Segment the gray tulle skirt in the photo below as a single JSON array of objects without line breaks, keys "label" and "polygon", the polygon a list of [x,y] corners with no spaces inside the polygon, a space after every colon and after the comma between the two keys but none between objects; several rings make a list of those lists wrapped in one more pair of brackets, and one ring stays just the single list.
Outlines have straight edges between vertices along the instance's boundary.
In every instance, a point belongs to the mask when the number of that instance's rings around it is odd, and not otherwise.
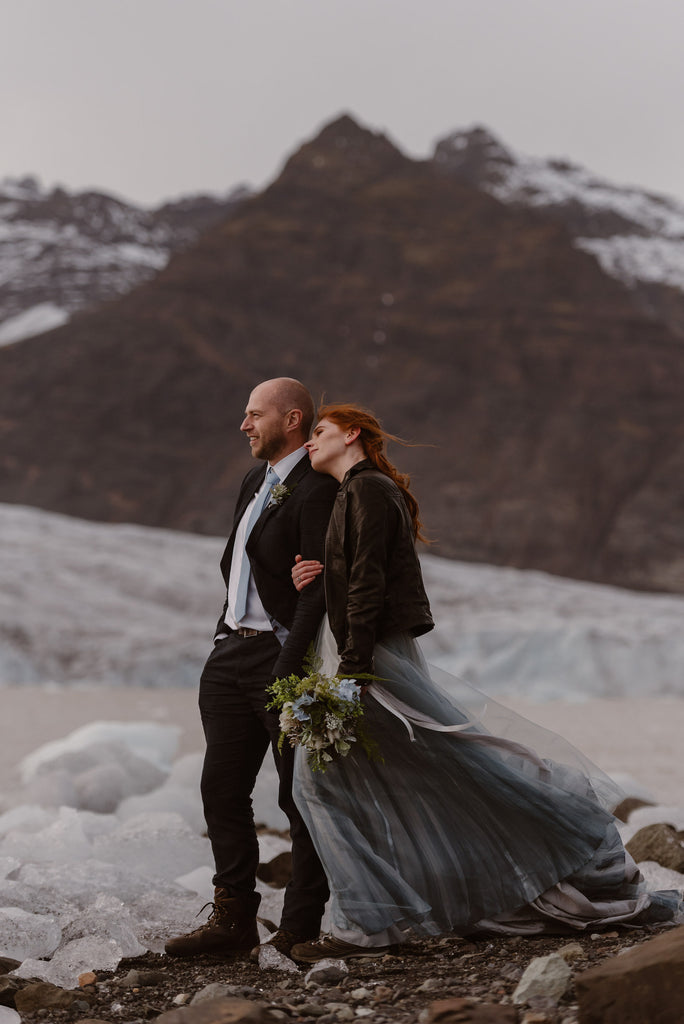
[{"label": "gray tulle skirt", "polygon": [[[327,874],[331,891],[331,924],[337,937],[372,946],[451,931],[468,932],[536,933],[671,920],[681,915],[682,901],[678,892],[647,892],[635,864],[622,845],[611,811],[623,794],[605,774],[560,737],[516,715],[458,679],[427,665],[414,639],[399,635],[375,648],[375,672],[383,681],[372,685],[364,699],[366,728],[380,748],[383,760],[370,761],[360,748],[333,763],[325,773],[311,772],[301,748],[296,755],[294,793]],[[317,641],[326,672],[335,673],[338,658],[326,623]]]}]

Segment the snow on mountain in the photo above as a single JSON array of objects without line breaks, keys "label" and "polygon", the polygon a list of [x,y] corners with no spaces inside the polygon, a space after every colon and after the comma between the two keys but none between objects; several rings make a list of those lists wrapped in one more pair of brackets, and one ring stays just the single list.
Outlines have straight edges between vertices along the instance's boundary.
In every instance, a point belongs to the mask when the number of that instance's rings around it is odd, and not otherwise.
[{"label": "snow on mountain", "polygon": [[434,157],[437,164],[460,178],[478,186],[506,204],[522,205],[556,213],[572,230],[577,247],[595,256],[605,272],[631,286],[639,281],[669,285],[684,290],[684,203],[672,198],[652,194],[636,187],[616,185],[569,161],[528,156],[504,145],[485,128],[477,126],[454,132],[437,144]]},{"label": "snow on mountain", "polygon": [[[0,344],[7,344],[62,324],[77,310],[93,306],[131,290],[164,267],[172,253],[190,244],[202,229],[223,217],[249,194],[243,187],[224,197],[193,196],[150,211],[98,192],[70,194],[60,188],[45,190],[35,177],[0,180]],[[665,285],[684,291],[684,203],[634,187],[616,185],[567,160],[530,157],[502,144],[485,128],[476,126],[451,133],[437,144],[433,160],[443,170],[507,203],[533,207],[559,218],[570,228],[578,248],[593,255],[606,273],[629,285]]]},{"label": "snow on mountain", "polygon": [[24,311],[6,319],[0,326],[0,345],[6,345],[22,339],[60,326],[68,320],[68,313],[53,302],[42,302]]},{"label": "snow on mountain", "polygon": [[[0,683],[80,682],[161,687],[196,685],[224,594],[218,564],[225,540],[139,526],[97,524],[20,506],[0,504]],[[652,694],[684,695],[683,597],[638,593],[550,576],[544,573],[455,562],[425,555],[422,561],[437,628],[420,641],[429,660],[494,695],[507,693],[534,699],[644,696]]]},{"label": "snow on mountain", "polygon": [[91,192],[70,194],[58,187],[47,192],[34,177],[0,180],[0,344],[7,344],[62,324],[77,310],[97,304],[131,290],[164,267],[172,253],[190,244],[204,228],[225,216],[244,198],[247,190],[239,189],[226,197],[192,196],[149,211],[102,193]]}]

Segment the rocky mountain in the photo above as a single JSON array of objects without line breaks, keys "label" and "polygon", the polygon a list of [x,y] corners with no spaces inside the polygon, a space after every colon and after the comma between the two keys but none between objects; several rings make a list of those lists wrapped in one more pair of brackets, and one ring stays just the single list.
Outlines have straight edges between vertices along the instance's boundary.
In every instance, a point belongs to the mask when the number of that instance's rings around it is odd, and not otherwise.
[{"label": "rocky mountain", "polygon": [[479,126],[451,133],[437,144],[433,158],[438,166],[458,180],[486,192],[508,205],[533,209],[566,227],[572,236],[576,247],[593,255],[605,271],[628,287],[640,309],[667,322],[678,334],[684,335],[684,203],[634,187],[621,186],[597,177],[586,169],[566,160],[534,158],[519,153],[502,143],[485,128]]},{"label": "rocky mountain", "polygon": [[272,186],[241,203],[227,219],[209,228],[153,278],[103,309],[85,313],[46,335],[0,349],[0,498],[107,521],[131,521],[218,534],[226,533],[238,479],[251,462],[238,428],[247,393],[259,379],[278,374],[297,375],[330,400],[358,400],[377,410],[388,429],[424,446],[393,451],[398,462],[412,473],[437,554],[643,588],[684,591],[684,421],[684,348],[673,326],[635,300],[632,290],[579,245],[570,226],[534,204],[505,202],[437,160],[411,161],[388,140],[343,116],[294,153]]},{"label": "rocky mountain", "polygon": [[223,198],[206,195],[192,196],[148,210],[99,192],[69,193],[58,187],[47,192],[34,177],[7,179],[0,181],[0,344],[7,344],[65,323],[74,312],[95,306],[125,293],[151,277],[167,264],[170,255],[190,245],[205,228],[225,218],[247,194],[246,189],[238,189]]}]

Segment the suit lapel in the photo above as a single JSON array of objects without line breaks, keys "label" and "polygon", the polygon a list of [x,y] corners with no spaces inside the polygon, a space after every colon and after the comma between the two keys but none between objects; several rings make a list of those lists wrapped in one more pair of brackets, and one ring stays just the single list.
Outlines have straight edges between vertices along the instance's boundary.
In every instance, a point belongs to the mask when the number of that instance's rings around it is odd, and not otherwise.
[{"label": "suit lapel", "polygon": [[[247,543],[250,547],[257,542],[260,535],[265,525],[271,517],[277,513],[289,501],[289,495],[279,504],[269,504],[263,509],[252,530]],[[282,482],[288,489],[293,490],[297,485],[310,470],[310,464],[308,456],[303,456]]]},{"label": "suit lapel", "polygon": [[248,505],[261,485],[266,474],[266,463],[260,466],[250,470],[243,481],[236,505],[232,528],[226,544],[220,564],[221,570],[227,585],[230,565],[238,525]]},{"label": "suit lapel", "polygon": [[307,454],[298,461],[289,474],[283,482],[288,488],[294,487],[307,473],[310,469],[310,462]]}]

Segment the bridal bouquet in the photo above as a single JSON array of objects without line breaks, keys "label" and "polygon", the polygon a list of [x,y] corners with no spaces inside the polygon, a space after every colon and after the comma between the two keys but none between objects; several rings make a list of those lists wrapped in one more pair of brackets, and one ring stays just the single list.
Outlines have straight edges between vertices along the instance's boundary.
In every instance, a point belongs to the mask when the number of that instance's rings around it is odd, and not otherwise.
[{"label": "bridal bouquet", "polygon": [[293,747],[300,745],[307,751],[307,760],[313,771],[326,771],[335,756],[343,757],[348,754],[353,743],[358,742],[369,757],[377,757],[373,742],[367,738],[362,724],[363,708],[361,701],[361,686],[353,679],[326,676],[320,672],[320,663],[308,658],[304,666],[308,674],[303,677],[292,675],[278,680],[267,689],[272,699],[267,708],[280,712],[280,737],[278,747],[281,751],[286,737]]}]

